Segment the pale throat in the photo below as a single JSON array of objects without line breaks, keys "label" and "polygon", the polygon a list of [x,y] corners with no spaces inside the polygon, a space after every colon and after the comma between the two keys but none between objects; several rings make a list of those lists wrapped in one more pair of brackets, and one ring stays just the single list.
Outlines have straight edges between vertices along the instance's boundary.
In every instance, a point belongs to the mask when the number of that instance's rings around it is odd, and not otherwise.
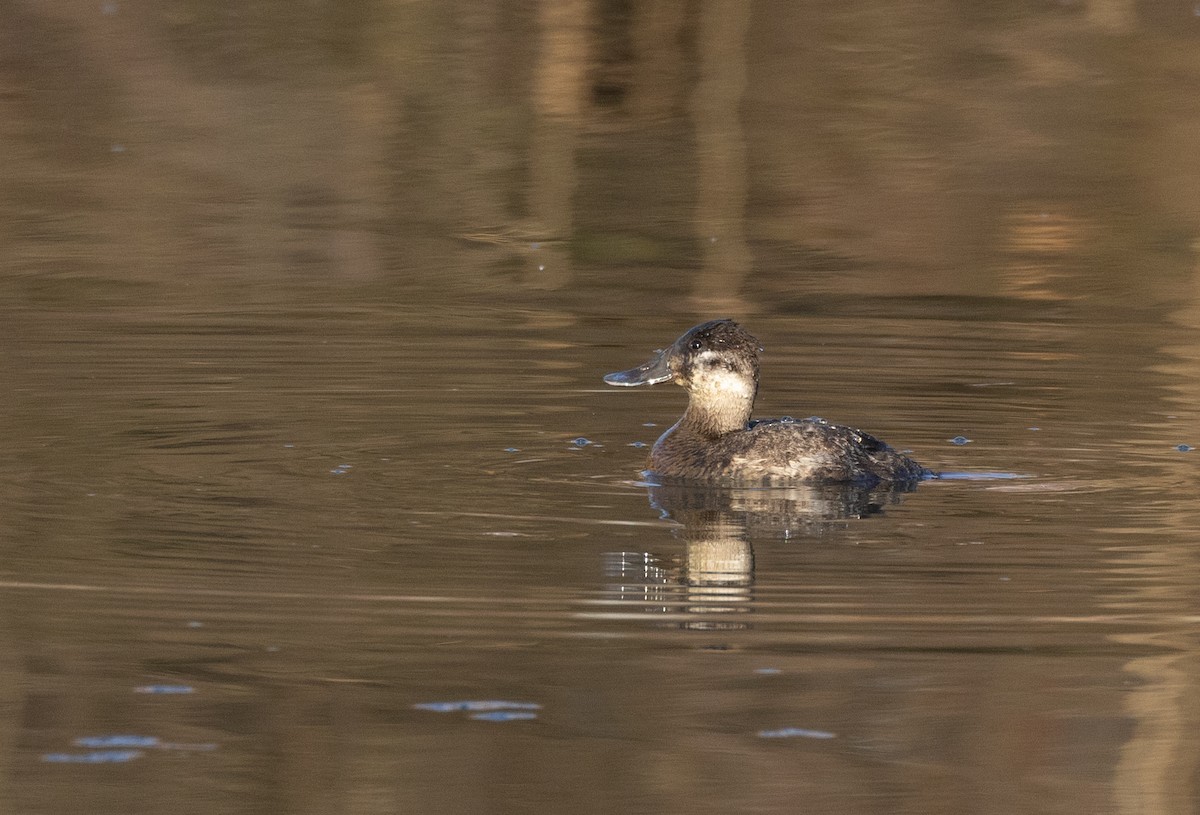
[{"label": "pale throat", "polygon": [[744,429],[750,419],[756,392],[755,383],[750,379],[726,370],[697,375],[691,383],[689,401],[682,423],[708,436],[717,436]]}]

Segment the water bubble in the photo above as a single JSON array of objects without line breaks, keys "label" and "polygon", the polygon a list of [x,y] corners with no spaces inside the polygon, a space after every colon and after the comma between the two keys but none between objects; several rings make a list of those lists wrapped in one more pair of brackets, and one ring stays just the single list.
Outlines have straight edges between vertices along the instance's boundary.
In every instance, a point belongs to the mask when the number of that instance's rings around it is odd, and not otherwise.
[{"label": "water bubble", "polygon": [[504,448],[504,452],[509,453],[515,453],[520,452],[519,448],[512,447]]},{"label": "water bubble", "polygon": [[1189,452],[1194,449],[1192,446],[1185,443],[1181,443],[1174,448],[1179,452]]},{"label": "water bubble", "polygon": [[646,442],[638,441],[630,442],[628,446],[638,448],[643,448],[647,446]]},{"label": "water bubble", "polygon": [[658,425],[654,422],[646,422],[642,424],[645,427],[655,427]]},{"label": "water bubble", "polygon": [[578,447],[583,447],[593,444],[590,440],[585,437],[579,437],[572,440],[572,444]]},{"label": "water bubble", "polygon": [[948,440],[953,444],[959,446],[965,445],[971,443],[972,440],[964,436],[960,435]]},{"label": "water bubble", "polygon": [[795,422],[795,418],[786,415],[781,417],[779,421],[784,424],[791,424]]}]

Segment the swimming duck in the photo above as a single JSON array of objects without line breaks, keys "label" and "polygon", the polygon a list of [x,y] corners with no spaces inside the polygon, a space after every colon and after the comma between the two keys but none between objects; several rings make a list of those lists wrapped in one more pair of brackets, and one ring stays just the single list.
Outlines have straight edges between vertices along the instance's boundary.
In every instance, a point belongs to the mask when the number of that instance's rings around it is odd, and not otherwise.
[{"label": "swimming duck", "polygon": [[654,475],[684,481],[754,483],[846,483],[869,487],[882,483],[904,486],[931,476],[930,471],[873,436],[857,429],[833,424],[819,418],[750,420],[758,385],[760,344],[756,338],[732,319],[721,319],[698,324],[641,366],[604,376],[605,383],[618,386],[640,386],[672,381],[688,389],[689,403],[681,419],[658,439],[649,458]]}]

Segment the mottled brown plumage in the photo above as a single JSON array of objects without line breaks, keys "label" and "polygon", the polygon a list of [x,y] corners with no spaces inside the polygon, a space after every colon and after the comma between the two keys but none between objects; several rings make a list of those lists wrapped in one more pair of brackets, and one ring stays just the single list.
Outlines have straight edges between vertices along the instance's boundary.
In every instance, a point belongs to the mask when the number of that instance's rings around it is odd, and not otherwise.
[{"label": "mottled brown plumage", "polygon": [[930,476],[929,471],[876,438],[858,429],[832,424],[818,418],[751,421],[750,417],[757,389],[759,342],[733,320],[715,320],[696,326],[640,367],[605,376],[609,384],[631,386],[673,381],[689,390],[689,402],[683,417],[656,442],[649,461],[654,474],[665,478],[705,482],[769,483],[851,483],[865,485],[911,483]]}]

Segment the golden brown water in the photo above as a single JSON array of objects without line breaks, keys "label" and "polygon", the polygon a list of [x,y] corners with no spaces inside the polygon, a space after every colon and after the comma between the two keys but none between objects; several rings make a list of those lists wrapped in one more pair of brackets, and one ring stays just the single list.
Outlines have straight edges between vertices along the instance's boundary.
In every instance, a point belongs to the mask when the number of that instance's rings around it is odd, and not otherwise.
[{"label": "golden brown water", "polygon": [[[6,443],[0,478],[0,811],[18,813],[475,813],[479,812],[1184,813],[1194,808],[1200,683],[1197,475],[1200,441],[1199,150],[1200,22],[1189,5],[1033,4],[998,11],[897,4],[507,2],[311,4],[141,4],[112,2],[10,5],[1,24],[0,410]],[[639,481],[646,448],[683,410],[682,391],[606,389],[600,375],[638,363],[696,321],[725,315],[742,319],[767,346],[757,415],[820,415],[869,429],[949,477],[896,497],[808,489],[724,492],[654,489]]]}]

